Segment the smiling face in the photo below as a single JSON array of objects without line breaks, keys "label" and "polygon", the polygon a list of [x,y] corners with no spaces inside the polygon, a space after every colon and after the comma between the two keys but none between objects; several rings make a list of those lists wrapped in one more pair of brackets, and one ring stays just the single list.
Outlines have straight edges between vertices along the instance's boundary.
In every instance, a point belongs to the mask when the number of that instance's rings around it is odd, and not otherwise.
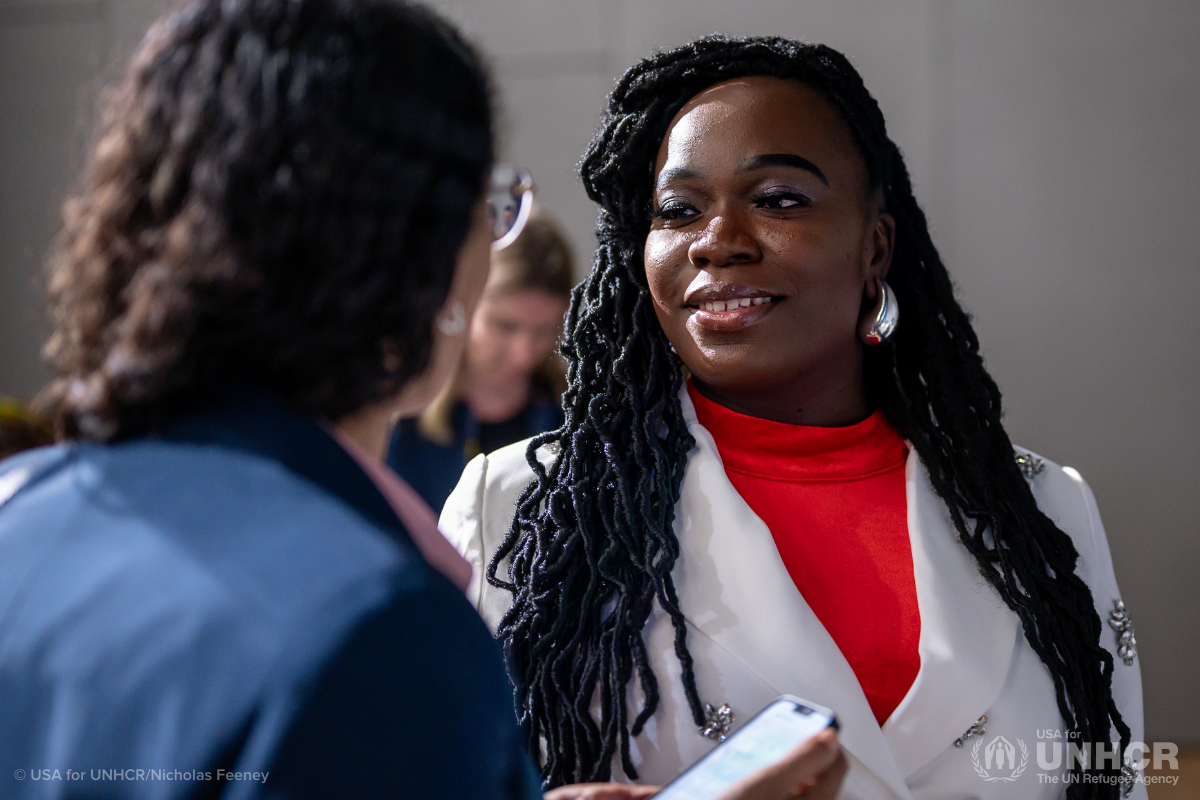
[{"label": "smiling face", "polygon": [[666,334],[702,393],[737,411],[780,421],[819,425],[847,425],[867,415],[857,324],[871,309],[877,295],[877,279],[887,274],[895,224],[880,208],[879,192],[869,187],[867,167],[847,123],[824,97],[795,82],[752,76],[715,85],[694,98],[675,116],[656,160],[652,227],[645,244],[644,261],[655,312]]}]

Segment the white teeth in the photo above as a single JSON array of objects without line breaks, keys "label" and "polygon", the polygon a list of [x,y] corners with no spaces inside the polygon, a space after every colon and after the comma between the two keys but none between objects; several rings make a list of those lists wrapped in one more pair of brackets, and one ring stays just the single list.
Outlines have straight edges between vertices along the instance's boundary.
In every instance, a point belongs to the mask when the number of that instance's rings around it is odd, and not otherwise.
[{"label": "white teeth", "polygon": [[750,298],[739,298],[726,301],[707,301],[700,304],[702,310],[713,312],[722,312],[728,310],[732,310],[765,304],[771,301],[770,297],[760,297]]}]

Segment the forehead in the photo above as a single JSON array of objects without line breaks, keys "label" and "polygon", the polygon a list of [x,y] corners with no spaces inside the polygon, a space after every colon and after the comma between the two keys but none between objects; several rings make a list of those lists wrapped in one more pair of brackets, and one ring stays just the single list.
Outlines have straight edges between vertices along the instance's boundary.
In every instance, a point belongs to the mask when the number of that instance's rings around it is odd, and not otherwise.
[{"label": "forehead", "polygon": [[866,166],[849,127],[838,110],[820,93],[795,81],[754,76],[730,80],[710,87],[691,99],[675,116],[659,149],[655,170],[656,176],[665,166],[704,165],[714,168],[739,163],[748,156],[776,153],[791,153],[815,161],[819,158],[825,162],[819,165],[832,180],[831,172],[841,172],[844,180],[854,177],[866,181]]}]

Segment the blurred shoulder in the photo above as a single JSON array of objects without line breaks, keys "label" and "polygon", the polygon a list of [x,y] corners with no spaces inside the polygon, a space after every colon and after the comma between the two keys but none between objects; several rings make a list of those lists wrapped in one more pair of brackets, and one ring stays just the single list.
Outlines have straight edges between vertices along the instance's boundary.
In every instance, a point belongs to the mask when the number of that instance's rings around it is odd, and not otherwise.
[{"label": "blurred shoulder", "polygon": [[[3,462],[0,477],[24,470],[30,474],[0,509],[0,669],[8,678],[0,690],[0,717],[15,721],[15,731],[41,726],[45,733],[8,754],[42,758],[39,748],[62,748],[81,764],[118,763],[144,765],[161,756],[174,764],[205,763],[212,746],[237,727],[268,693],[282,703],[324,659],[361,615],[388,602],[398,591],[410,597],[426,592],[433,578],[417,554],[407,552],[339,499],[273,461],[219,447],[144,440],[115,445],[76,444]],[[57,700],[79,685],[89,686],[88,703],[57,713]]]},{"label": "blurred shoulder", "polygon": [[353,613],[350,608],[379,600],[404,563],[417,563],[352,508],[274,461],[217,447],[141,440],[118,445],[73,444],[2,464],[0,478],[19,485],[0,511],[0,606],[28,611],[29,633],[45,633],[57,623],[36,612],[33,599],[40,591],[57,592],[63,625],[70,622],[69,605],[89,619],[104,609],[111,619],[137,627],[146,621],[149,597],[160,621],[180,613],[199,623],[253,629],[271,641],[294,626],[318,609],[337,610],[333,616]]},{"label": "blurred shoulder", "polygon": [[60,444],[26,450],[0,460],[0,508],[35,479],[51,471],[67,457],[68,447]]}]

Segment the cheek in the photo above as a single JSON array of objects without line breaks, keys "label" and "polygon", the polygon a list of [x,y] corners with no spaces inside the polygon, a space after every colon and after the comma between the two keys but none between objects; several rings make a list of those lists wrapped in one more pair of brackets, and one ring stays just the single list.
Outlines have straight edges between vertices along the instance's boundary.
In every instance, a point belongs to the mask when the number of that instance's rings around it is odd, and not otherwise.
[{"label": "cheek", "polygon": [[861,302],[865,275],[865,265],[862,250],[860,230],[850,223],[831,224],[820,230],[781,231],[772,236],[763,236],[763,248],[781,268],[781,277],[794,293],[794,302],[790,303],[796,323],[817,327],[828,325],[843,327],[847,317],[856,321]]},{"label": "cheek", "polygon": [[468,340],[467,347],[469,356],[475,364],[484,364],[494,359],[499,348],[500,338],[490,326],[482,322],[471,325],[471,334]]},{"label": "cheek", "polygon": [[660,318],[679,310],[687,278],[684,267],[687,263],[686,258],[686,246],[678,241],[677,238],[664,231],[653,231],[648,235],[644,251],[644,263],[648,286],[655,305],[655,309]]},{"label": "cheek", "polygon": [[488,301],[483,301],[472,316],[470,325],[468,331],[468,346],[473,350],[478,348],[487,344],[491,336],[490,327],[486,321],[486,310],[485,305]]}]

